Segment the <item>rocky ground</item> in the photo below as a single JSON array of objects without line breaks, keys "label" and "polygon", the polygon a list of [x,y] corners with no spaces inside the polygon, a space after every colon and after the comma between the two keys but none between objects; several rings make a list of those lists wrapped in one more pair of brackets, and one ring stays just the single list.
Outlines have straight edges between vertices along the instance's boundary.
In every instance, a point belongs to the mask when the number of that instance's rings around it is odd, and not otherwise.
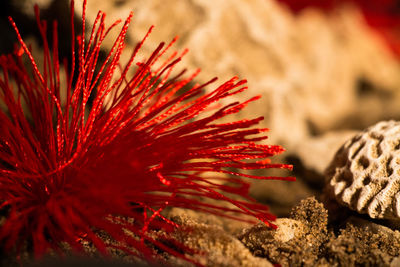
[{"label": "rocky ground", "polygon": [[[286,7],[272,0],[235,1],[215,0],[169,0],[167,6],[164,1],[152,0],[101,1],[90,0],[88,8],[88,24],[92,23],[99,8],[107,13],[109,21],[126,16],[131,9],[135,12],[134,22],[128,38],[128,46],[133,46],[145,33],[150,25],[155,24],[156,28],[144,47],[144,51],[151,51],[161,40],[169,40],[178,35],[177,49],[191,48],[183,63],[190,69],[203,69],[198,81],[203,82],[215,76],[225,80],[235,75],[249,80],[248,95],[263,95],[262,99],[242,113],[242,117],[266,116],[263,125],[271,129],[269,143],[282,145],[287,151],[273,161],[280,162],[284,161],[294,165],[293,173],[278,172],[273,174],[297,176],[297,182],[273,181],[255,181],[251,189],[252,196],[261,202],[268,204],[273,212],[278,215],[276,231],[266,228],[263,224],[247,225],[182,210],[171,210],[169,217],[194,230],[189,233],[177,232],[176,237],[189,247],[206,251],[205,255],[188,255],[206,266],[271,266],[275,264],[286,266],[400,266],[400,233],[397,226],[391,222],[370,219],[367,215],[360,215],[341,206],[323,192],[326,183],[325,171],[341,145],[359,131],[379,121],[389,119],[400,120],[400,67],[398,59],[393,56],[376,33],[366,25],[355,7],[345,6],[328,15],[309,9],[295,17]],[[7,7],[28,39],[35,40],[31,26],[33,22],[32,1],[9,1]],[[38,1],[47,17],[62,17],[68,4],[64,1]],[[1,43],[2,52],[10,51],[13,38]],[[187,264],[173,258],[168,258],[173,265]],[[1,31],[7,33],[8,24],[2,20]],[[77,7],[77,15],[82,11]]]}]

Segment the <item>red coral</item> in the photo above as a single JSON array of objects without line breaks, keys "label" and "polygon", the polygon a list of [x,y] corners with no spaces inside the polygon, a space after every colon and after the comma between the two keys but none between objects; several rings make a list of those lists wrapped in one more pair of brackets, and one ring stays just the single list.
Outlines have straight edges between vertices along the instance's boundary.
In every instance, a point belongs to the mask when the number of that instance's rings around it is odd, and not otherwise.
[{"label": "red coral", "polygon": [[[117,23],[108,28],[104,25],[105,13],[99,12],[87,43],[85,33],[85,1],[82,18],[83,25],[82,35],[78,36],[77,62],[72,58],[72,66],[66,74],[66,84],[61,84],[57,45],[57,32],[55,23],[51,53],[46,36],[46,22],[40,21],[37,7],[36,14],[44,48],[43,71],[39,70],[31,53],[23,41],[14,22],[10,19],[22,47],[12,55],[3,55],[0,59],[3,74],[0,78],[0,95],[3,105],[0,116],[0,207],[8,210],[5,222],[0,229],[0,239],[5,249],[19,249],[25,241],[31,242],[36,257],[52,249],[61,252],[60,246],[64,241],[77,251],[82,251],[82,241],[88,241],[106,255],[110,246],[115,246],[137,256],[151,259],[155,253],[146,244],[151,243],[175,255],[184,256],[149,236],[150,229],[171,230],[179,226],[165,218],[161,213],[167,206],[181,207],[229,217],[227,211],[232,212],[235,219],[243,219],[242,215],[251,215],[273,227],[273,216],[264,205],[258,204],[248,196],[248,183],[240,178],[295,180],[292,178],[265,177],[246,174],[243,170],[274,168],[292,168],[288,165],[270,163],[267,158],[283,151],[282,147],[258,144],[267,137],[261,134],[267,130],[251,127],[261,121],[262,117],[218,124],[217,119],[236,113],[259,97],[254,97],[241,103],[235,102],[219,109],[214,106],[222,99],[245,91],[245,81],[234,78],[224,83],[211,92],[204,94],[203,89],[215,80],[183,90],[196,76],[198,71],[184,79],[184,71],[174,76],[172,71],[182,57],[175,52],[165,61],[158,63],[173,43],[166,46],[162,42],[146,60],[136,61],[137,54],[147,36],[135,47],[127,64],[123,67],[119,63],[132,13],[126,20],[104,63],[98,60],[102,42],[107,34]],[[227,201],[235,205],[236,210],[201,202],[198,197]],[[105,232],[121,245],[107,245],[97,235],[98,231]],[[223,193],[233,193],[247,198],[242,201],[229,198]],[[227,174],[224,178],[204,178],[206,173]],[[23,55],[28,56],[30,64],[24,65]],[[73,28],[73,1],[71,7],[71,19]],[[93,101],[89,109],[89,98]],[[126,229],[134,235],[127,234]]]},{"label": "red coral", "polygon": [[400,0],[278,0],[276,1],[281,2],[290,7],[290,8],[294,13],[298,13],[308,7],[314,7],[328,12],[335,9],[338,6],[350,3],[359,7],[365,19],[366,23],[378,32],[391,50],[400,58]]}]

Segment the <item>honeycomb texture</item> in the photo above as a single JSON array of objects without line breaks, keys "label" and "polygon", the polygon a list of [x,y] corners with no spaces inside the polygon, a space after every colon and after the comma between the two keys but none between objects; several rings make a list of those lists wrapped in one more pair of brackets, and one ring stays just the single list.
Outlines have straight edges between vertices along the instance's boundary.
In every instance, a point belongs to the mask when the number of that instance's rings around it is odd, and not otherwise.
[{"label": "honeycomb texture", "polygon": [[328,189],[335,197],[338,202],[360,213],[367,213],[371,218],[392,219],[400,219],[400,122],[394,121],[382,121],[367,129],[346,142],[338,151],[326,172]]}]

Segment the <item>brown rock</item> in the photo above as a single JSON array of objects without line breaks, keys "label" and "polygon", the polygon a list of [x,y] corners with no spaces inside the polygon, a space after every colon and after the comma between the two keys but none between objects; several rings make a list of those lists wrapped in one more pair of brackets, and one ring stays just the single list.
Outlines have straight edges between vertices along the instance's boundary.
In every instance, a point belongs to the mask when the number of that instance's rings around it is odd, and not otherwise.
[{"label": "brown rock", "polygon": [[274,263],[278,263],[283,266],[288,266],[311,265],[315,264],[324,252],[320,249],[323,243],[327,241],[328,237],[327,222],[327,213],[322,204],[317,202],[314,198],[309,198],[304,200],[296,207],[292,211],[292,218],[286,219],[278,219],[276,222],[278,230],[268,228],[261,224],[245,229],[239,238],[252,253],[257,256],[264,257]]}]

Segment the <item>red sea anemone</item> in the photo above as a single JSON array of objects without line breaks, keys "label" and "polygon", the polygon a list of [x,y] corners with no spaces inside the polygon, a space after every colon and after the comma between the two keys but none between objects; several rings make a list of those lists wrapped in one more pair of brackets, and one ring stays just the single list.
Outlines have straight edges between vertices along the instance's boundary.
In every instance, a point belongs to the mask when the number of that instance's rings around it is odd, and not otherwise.
[{"label": "red sea anemone", "polygon": [[[166,46],[162,42],[146,60],[137,60],[138,52],[147,36],[135,47],[127,64],[121,67],[120,58],[124,48],[124,39],[133,14],[126,20],[104,62],[100,62],[99,57],[102,42],[109,31],[116,23],[107,28],[104,23],[105,13],[99,12],[90,35],[85,37],[85,10],[82,16],[83,27],[82,34],[72,38],[72,63],[66,72],[66,82],[62,85],[57,47],[57,30],[54,22],[52,49],[46,38],[46,22],[40,21],[37,7],[36,15],[43,40],[43,70],[39,69],[31,52],[23,41],[13,20],[9,19],[17,34],[20,46],[13,55],[1,55],[0,101],[0,206],[6,214],[0,229],[0,242],[5,250],[15,250],[18,254],[27,242],[31,245],[33,254],[39,256],[51,251],[62,253],[62,243],[77,251],[83,251],[83,241],[91,243],[102,253],[107,254],[112,246],[139,257],[151,260],[156,254],[148,245],[155,246],[180,257],[184,256],[156,239],[150,232],[155,229],[169,231],[180,227],[162,215],[162,211],[169,206],[185,208],[240,219],[245,215],[250,215],[273,227],[273,216],[264,205],[258,204],[247,195],[248,185],[242,178],[294,180],[291,176],[286,178],[254,176],[243,170],[292,167],[284,164],[271,164],[267,158],[283,151],[281,147],[258,143],[266,138],[264,129],[253,128],[263,117],[223,123],[217,120],[239,111],[258,97],[220,107],[216,105],[222,99],[240,93],[246,89],[244,80],[233,78],[206,94],[202,90],[216,79],[205,84],[189,86],[198,72],[184,77],[185,70],[175,75],[173,71],[182,56],[174,52],[160,63],[160,58],[165,57],[173,42]],[[200,201],[207,198],[233,203],[236,210]],[[98,232],[104,233],[117,242],[108,245],[99,237]],[[237,200],[227,197],[225,193],[241,195],[246,200]],[[71,3],[71,19],[74,13]],[[77,50],[74,43],[77,39]]]}]

